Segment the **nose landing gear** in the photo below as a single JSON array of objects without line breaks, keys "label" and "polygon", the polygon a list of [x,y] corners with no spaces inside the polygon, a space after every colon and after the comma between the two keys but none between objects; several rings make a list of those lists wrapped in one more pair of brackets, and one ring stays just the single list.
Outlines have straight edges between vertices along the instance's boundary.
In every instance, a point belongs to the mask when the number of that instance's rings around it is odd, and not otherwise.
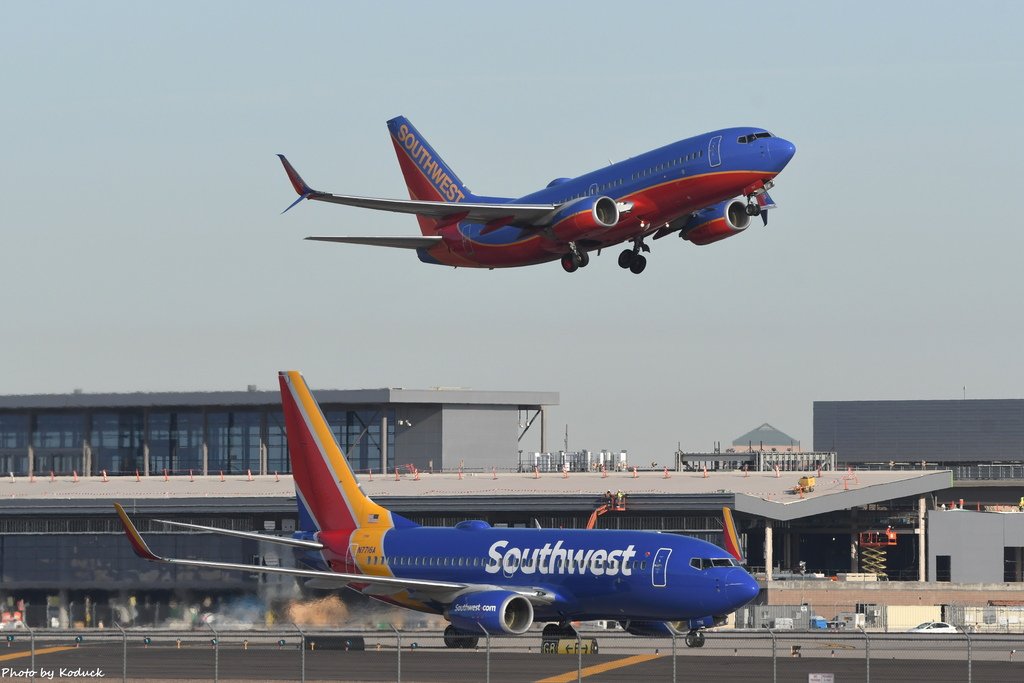
[{"label": "nose landing gear", "polygon": [[590,261],[589,255],[586,251],[580,250],[575,243],[569,243],[570,253],[564,255],[560,261],[564,270],[569,273],[575,272],[579,268],[586,267]]},{"label": "nose landing gear", "polygon": [[705,635],[703,631],[694,629],[688,632],[685,637],[685,643],[688,648],[699,648],[704,646],[705,642]]}]

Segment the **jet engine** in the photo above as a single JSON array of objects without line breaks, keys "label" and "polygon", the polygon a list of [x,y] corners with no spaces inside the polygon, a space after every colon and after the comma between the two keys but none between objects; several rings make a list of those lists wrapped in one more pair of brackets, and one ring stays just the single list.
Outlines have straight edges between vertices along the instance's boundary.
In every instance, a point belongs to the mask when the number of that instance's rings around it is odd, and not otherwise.
[{"label": "jet engine", "polygon": [[590,233],[602,231],[616,225],[620,219],[619,210],[615,200],[606,196],[588,196],[558,208],[552,217],[551,223],[555,236],[563,241],[568,242],[583,238]]},{"label": "jet engine", "polygon": [[740,197],[711,206],[698,212],[687,221],[680,230],[680,237],[697,245],[706,245],[740,233],[748,227],[750,219],[746,212],[746,202]]},{"label": "jet engine", "polygon": [[466,633],[481,633],[480,624],[491,634],[504,634],[519,635],[528,630],[533,623],[534,613],[532,605],[528,599],[513,592],[497,590],[489,590],[465,594],[455,599],[449,606],[446,616],[454,627]]}]

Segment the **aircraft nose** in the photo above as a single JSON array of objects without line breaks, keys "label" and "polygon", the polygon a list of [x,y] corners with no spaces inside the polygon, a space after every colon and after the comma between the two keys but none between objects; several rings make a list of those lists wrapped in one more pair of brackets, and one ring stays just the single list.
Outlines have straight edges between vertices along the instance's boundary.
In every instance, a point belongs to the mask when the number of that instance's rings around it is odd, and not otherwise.
[{"label": "aircraft nose", "polygon": [[779,172],[783,169],[795,155],[796,149],[794,143],[782,138],[771,138],[769,141],[769,152],[772,162],[777,165]]},{"label": "aircraft nose", "polygon": [[760,589],[758,583],[752,576],[742,569],[737,568],[730,571],[725,578],[725,593],[730,602],[735,606],[731,609],[737,609],[753,600],[758,594]]}]

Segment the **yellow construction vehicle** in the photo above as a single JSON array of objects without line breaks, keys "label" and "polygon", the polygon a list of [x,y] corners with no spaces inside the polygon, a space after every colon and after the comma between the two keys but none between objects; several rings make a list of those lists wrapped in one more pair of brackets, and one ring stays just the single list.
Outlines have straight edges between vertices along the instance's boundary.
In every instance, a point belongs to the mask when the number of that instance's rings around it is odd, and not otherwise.
[{"label": "yellow construction vehicle", "polygon": [[799,479],[797,486],[792,489],[792,493],[797,494],[809,493],[814,491],[816,484],[816,478],[813,476],[804,476]]}]

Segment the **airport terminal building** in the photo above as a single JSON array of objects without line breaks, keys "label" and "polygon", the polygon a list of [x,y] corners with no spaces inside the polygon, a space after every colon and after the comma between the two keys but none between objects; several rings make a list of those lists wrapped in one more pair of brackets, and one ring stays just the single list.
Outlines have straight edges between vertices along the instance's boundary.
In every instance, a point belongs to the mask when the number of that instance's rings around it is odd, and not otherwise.
[{"label": "airport terminal building", "polygon": [[[196,475],[289,473],[290,469],[279,392],[251,389],[244,392],[176,392],[0,396],[0,473],[45,476],[54,474],[102,475],[156,475],[192,472]],[[516,461],[528,432],[544,451],[545,408],[559,404],[557,392],[498,392],[457,389],[416,390],[387,388],[379,389],[316,391],[316,396],[335,435],[355,470],[381,472],[412,465],[422,470],[477,469]]]}]

